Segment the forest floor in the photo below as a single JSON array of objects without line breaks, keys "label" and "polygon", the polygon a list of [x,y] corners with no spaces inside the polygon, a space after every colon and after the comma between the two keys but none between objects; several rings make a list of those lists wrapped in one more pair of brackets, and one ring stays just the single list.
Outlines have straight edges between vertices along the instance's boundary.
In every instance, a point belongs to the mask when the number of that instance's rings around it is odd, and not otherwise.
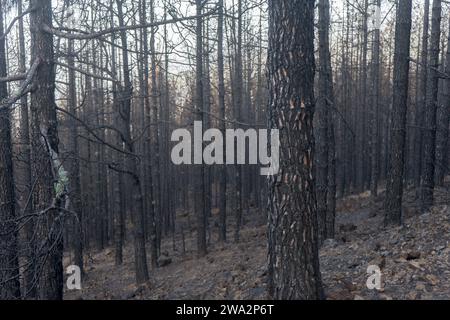
[{"label": "forest floor", "polygon": [[[446,188],[436,190],[436,204],[430,213],[418,216],[418,203],[415,190],[407,190],[404,200],[405,221],[402,227],[384,228],[383,223],[383,191],[375,201],[366,193],[338,200],[336,228],[336,240],[327,240],[320,252],[321,270],[327,299],[336,300],[369,299],[450,299],[450,191]],[[114,250],[110,248],[100,252],[90,254],[86,261],[86,273],[81,291],[69,291],[64,294],[66,299],[254,299],[267,299],[266,280],[267,275],[266,262],[266,230],[263,213],[252,212],[241,232],[240,243],[219,244],[215,238],[216,230],[212,229],[213,238],[208,248],[210,253],[204,258],[197,258],[195,252],[195,231],[186,232],[184,254],[181,249],[181,237],[175,239],[175,251],[172,239],[163,240],[161,252],[164,266],[150,272],[151,278],[147,284],[137,287],[134,283],[133,249],[130,245],[124,249],[124,265],[114,266]],[[378,265],[382,272],[382,290],[369,290],[366,285],[368,265]],[[231,229],[228,234],[232,240]]]}]

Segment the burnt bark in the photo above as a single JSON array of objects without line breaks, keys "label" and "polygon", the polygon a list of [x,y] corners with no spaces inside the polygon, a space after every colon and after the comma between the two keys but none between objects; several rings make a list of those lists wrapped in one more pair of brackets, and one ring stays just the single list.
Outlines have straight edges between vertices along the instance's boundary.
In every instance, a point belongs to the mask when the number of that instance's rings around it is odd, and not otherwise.
[{"label": "burnt bark", "polygon": [[317,212],[312,171],[314,156],[313,116],[315,103],[313,86],[315,69],[314,52],[314,1],[272,0],[269,3],[269,53],[268,60],[269,94],[269,128],[280,130],[280,170],[278,175],[270,177],[269,182],[269,292],[274,299],[323,299],[323,293],[319,268]]},{"label": "burnt bark", "polygon": [[[13,165],[12,158],[11,121],[10,108],[1,108],[0,111],[0,299],[4,300],[9,299],[20,299],[19,266],[17,247],[18,233],[16,226],[16,212],[15,208],[16,202],[14,187]],[[4,34],[4,25],[3,16],[4,12],[2,0],[0,3],[0,77],[6,77],[7,70],[5,41],[2,37]],[[7,98],[8,95],[6,82],[0,82],[0,102]]]},{"label": "burnt bark", "polygon": [[438,75],[439,63],[440,41],[441,32],[440,27],[442,11],[442,7],[441,0],[434,0],[432,7],[432,22],[430,43],[429,50],[429,72],[427,80],[426,108],[424,114],[423,152],[423,165],[421,179],[421,211],[425,212],[429,210],[433,204],[435,183],[434,179],[436,160],[436,121],[438,98]]},{"label": "burnt bark", "polygon": [[55,163],[59,153],[58,123],[56,114],[55,93],[55,77],[53,39],[53,35],[43,31],[44,25],[52,27],[52,13],[51,0],[31,0],[30,7],[36,8],[30,15],[31,43],[31,60],[40,62],[33,81],[34,89],[31,93],[31,128],[32,174],[35,182],[32,195],[33,199],[33,209],[40,213],[36,222],[38,246],[38,258],[37,273],[39,277],[38,286],[38,298],[48,300],[61,300],[63,296],[63,267],[62,263],[63,251],[63,216],[57,208],[61,205],[62,199],[56,193],[55,182],[58,178],[58,169]]},{"label": "burnt bark", "polygon": [[403,185],[405,152],[406,130],[406,118],[408,98],[409,72],[410,41],[411,27],[411,15],[412,7],[411,0],[400,0],[397,7],[397,13],[395,33],[394,72],[393,103],[391,131],[390,156],[388,168],[387,186],[385,206],[386,211],[385,220],[385,224],[401,224],[402,220],[402,207]]}]

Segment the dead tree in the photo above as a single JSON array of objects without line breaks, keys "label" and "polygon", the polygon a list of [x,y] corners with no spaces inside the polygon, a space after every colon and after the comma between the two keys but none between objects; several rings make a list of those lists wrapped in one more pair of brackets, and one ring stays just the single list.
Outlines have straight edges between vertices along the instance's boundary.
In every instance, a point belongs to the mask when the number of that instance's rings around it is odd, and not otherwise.
[{"label": "dead tree", "polygon": [[[136,284],[141,284],[149,280],[145,239],[144,230],[144,211],[143,198],[140,179],[138,173],[137,158],[134,154],[134,144],[131,135],[131,111],[132,83],[131,84],[128,56],[128,48],[126,32],[123,28],[120,32],[120,36],[122,47],[122,54],[124,85],[119,97],[119,106],[118,115],[121,120],[121,134],[122,140],[127,156],[125,163],[125,171],[130,180],[133,198],[132,204],[133,216],[134,256],[135,260]],[[118,12],[119,26],[124,26],[124,18],[122,4],[121,0],[116,0],[116,4]]]},{"label": "dead tree", "polygon": [[425,212],[429,210],[433,204],[433,196],[435,183],[436,147],[436,126],[437,104],[438,95],[439,65],[440,40],[441,34],[440,28],[442,8],[441,0],[433,0],[432,11],[432,19],[431,34],[429,50],[429,67],[427,83],[426,108],[424,114],[423,154],[423,165],[421,179],[421,211]]},{"label": "dead tree", "polygon": [[[16,226],[16,212],[15,208],[16,202],[14,187],[14,183],[12,153],[11,126],[10,116],[11,110],[2,106],[0,109],[0,299],[4,300],[9,299],[20,299],[19,264],[17,247],[18,233]],[[5,40],[4,36],[4,22],[3,20],[4,8],[1,0],[0,2],[0,78],[6,77],[7,70]],[[7,89],[7,85],[5,81],[0,81],[0,102],[7,98],[8,94]]]},{"label": "dead tree", "polygon": [[406,128],[406,117],[408,98],[409,72],[410,39],[411,29],[411,17],[412,7],[411,0],[400,0],[397,7],[395,41],[394,64],[394,75],[393,104],[391,133],[390,156],[388,168],[387,186],[385,206],[386,211],[385,220],[385,224],[401,224],[402,220],[402,205],[405,152]]},{"label": "dead tree", "polygon": [[34,9],[30,14],[31,48],[31,60],[38,65],[33,81],[33,89],[31,93],[31,126],[32,174],[34,182],[33,195],[33,209],[39,213],[36,224],[38,260],[37,264],[38,286],[38,298],[49,300],[60,300],[63,296],[63,267],[62,263],[63,251],[63,215],[60,208],[63,204],[64,191],[58,190],[56,182],[60,183],[61,177],[60,172],[58,127],[56,112],[55,95],[55,79],[53,35],[44,31],[45,26],[52,27],[52,7],[51,0],[32,0],[29,5]]},{"label": "dead tree", "polygon": [[277,175],[270,177],[269,184],[269,292],[274,299],[319,299],[323,297],[318,255],[318,237],[317,212],[312,174],[314,145],[313,126],[313,115],[315,102],[313,85],[315,69],[314,54],[314,1],[306,0],[270,0],[269,5],[269,51],[268,61],[269,105],[269,125],[271,129],[278,129],[280,137],[280,170]]},{"label": "dead tree", "polygon": [[[381,94],[380,75],[380,26],[376,24],[374,31],[374,35],[372,55],[372,90],[371,117],[371,189],[371,193],[373,197],[376,197],[378,193],[379,165],[379,155],[380,147],[379,123],[379,107]],[[381,0],[377,0],[376,4],[377,8],[376,10],[381,10]],[[380,21],[376,21],[375,23],[382,22]],[[378,20],[380,17],[376,17]]]},{"label": "dead tree", "polygon": [[332,111],[334,104],[331,61],[331,56],[329,48],[330,5],[328,0],[319,0],[319,86],[317,108],[318,130],[317,128],[316,171],[316,187],[319,230],[319,237],[321,241],[334,237],[335,197],[336,192],[335,175],[335,152],[334,131]]},{"label": "dead tree", "polygon": [[415,160],[414,183],[415,187],[419,189],[420,185],[423,162],[423,137],[424,117],[426,98],[428,70],[428,53],[429,31],[429,14],[430,0],[425,0],[424,7],[424,13],[422,38],[421,61],[421,67],[419,89],[419,95],[418,104],[416,107],[415,123],[416,127],[415,136]]},{"label": "dead tree", "polygon": [[[204,186],[205,169],[203,164],[196,164],[194,182],[195,207],[197,218],[197,244],[198,254],[200,257],[205,256],[207,252],[206,237],[206,209],[205,184]],[[203,75],[203,18],[201,17],[203,4],[203,0],[196,0],[196,13],[197,17],[196,24],[196,82],[195,105],[195,120],[203,123],[204,102]]]},{"label": "dead tree", "polygon": [[[448,144],[449,132],[450,110],[450,77],[443,80],[443,98],[441,102],[438,106],[437,115],[436,151],[435,181],[438,186],[443,186],[445,176],[448,172]],[[450,24],[448,31],[447,49],[445,63],[445,74],[450,76]]]},{"label": "dead tree", "polygon": [[[220,128],[223,135],[225,136],[226,125],[225,120],[226,116],[225,103],[225,94],[224,71],[223,43],[224,39],[223,31],[224,27],[224,0],[219,0],[218,9],[218,46],[217,50],[218,54],[218,95],[219,117],[224,120],[220,122]],[[219,241],[226,241],[227,237],[226,236],[227,232],[226,223],[227,196],[227,171],[226,166],[222,166],[219,170],[219,213],[220,217],[219,230]]]}]

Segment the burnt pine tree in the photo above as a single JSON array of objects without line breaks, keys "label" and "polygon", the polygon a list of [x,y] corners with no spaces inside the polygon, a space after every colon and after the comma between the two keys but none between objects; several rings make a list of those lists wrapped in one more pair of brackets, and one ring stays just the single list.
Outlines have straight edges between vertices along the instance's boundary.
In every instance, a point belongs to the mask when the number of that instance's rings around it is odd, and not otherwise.
[{"label": "burnt pine tree", "polygon": [[[436,184],[443,186],[445,176],[448,171],[448,142],[449,132],[450,110],[450,87],[449,89],[450,79],[448,78],[444,80],[443,94],[444,98],[438,107],[437,116],[436,150],[436,157],[435,178]],[[445,63],[445,72],[448,76],[450,73],[450,20],[449,23],[447,44],[447,49]]]},{"label": "burnt pine tree", "polygon": [[[206,203],[204,179],[205,175],[205,169],[203,164],[196,165],[194,181],[195,207],[197,218],[197,240],[198,254],[200,257],[205,256],[207,252],[206,233]],[[203,30],[202,7],[203,7],[202,0],[196,0],[196,12],[197,16],[196,21],[196,88],[195,99],[196,103],[195,118],[196,121],[203,121],[204,102],[203,85],[203,48],[202,50],[203,42],[203,38],[202,34]]]},{"label": "burnt pine tree", "polygon": [[[372,89],[371,122],[371,178],[371,196],[377,197],[379,172],[379,163],[378,159],[379,149],[379,143],[380,137],[378,127],[379,129],[379,108],[381,92],[380,75],[380,25],[375,26],[374,34],[372,56]],[[381,10],[381,0],[376,1],[377,10]],[[374,22],[378,23],[379,21]]]},{"label": "burnt pine tree", "polygon": [[328,144],[328,115],[329,109],[327,93],[328,83],[326,60],[327,59],[326,38],[328,27],[325,14],[325,2],[321,0],[319,2],[319,84],[318,101],[316,107],[317,126],[316,131],[316,170],[315,168],[316,184],[317,214],[318,218],[319,234],[319,239],[322,243],[326,237],[327,196],[328,186],[328,155],[329,151]]},{"label": "burnt pine tree", "polygon": [[[225,105],[225,94],[224,71],[224,61],[223,48],[224,36],[223,32],[224,26],[224,5],[223,0],[219,0],[218,15],[218,46],[217,50],[218,54],[218,97],[219,117],[224,120],[220,122],[220,130],[225,137],[226,124],[225,121],[226,114]],[[219,218],[220,222],[219,225],[219,240],[224,242],[226,239],[226,211],[227,203],[226,199],[227,181],[227,171],[226,166],[222,166],[219,170]]]},{"label": "burnt pine tree", "polygon": [[395,34],[394,71],[393,103],[391,133],[390,157],[388,167],[387,187],[385,207],[386,211],[385,220],[385,224],[401,224],[402,218],[402,207],[403,185],[404,168],[406,131],[406,118],[408,95],[410,42],[412,5],[411,0],[400,0],[397,7]]},{"label": "burnt pine tree", "polygon": [[[144,142],[144,148],[145,160],[143,165],[144,167],[144,178],[143,187],[145,188],[146,206],[148,214],[147,221],[148,229],[147,233],[150,240],[150,246],[151,266],[156,269],[157,265],[158,256],[157,249],[157,241],[155,219],[155,211],[153,183],[152,166],[151,160],[152,158],[150,147],[150,136]],[[142,31],[142,47],[143,51],[142,56],[142,69],[143,73],[141,82],[141,87],[144,97],[144,123],[146,127],[151,123],[151,108],[149,96],[149,87],[150,77],[149,73],[148,40],[148,31],[145,27]],[[141,5],[140,18],[142,24],[147,20],[147,4],[146,0],[141,0]]]},{"label": "burnt pine tree", "polygon": [[31,62],[38,65],[33,81],[33,89],[31,93],[31,127],[32,173],[34,184],[32,198],[34,211],[42,213],[37,217],[36,226],[39,243],[37,272],[39,276],[38,287],[38,298],[48,300],[60,300],[63,296],[63,243],[62,239],[63,229],[63,223],[59,209],[62,204],[61,193],[57,191],[54,182],[59,180],[59,168],[58,164],[59,150],[58,126],[56,113],[55,94],[55,79],[53,35],[44,31],[45,26],[52,28],[52,11],[51,0],[31,0],[30,7],[35,8],[30,14],[31,50]]},{"label": "burnt pine tree", "polygon": [[319,235],[320,241],[334,237],[335,203],[335,195],[336,191],[335,182],[335,159],[334,136],[334,130],[332,118],[332,109],[334,106],[331,60],[329,45],[330,5],[329,0],[319,0],[319,94],[317,106],[318,130],[317,140],[316,183],[316,188],[319,225]]},{"label": "burnt pine tree", "polygon": [[424,119],[423,150],[423,165],[421,179],[421,211],[425,212],[429,210],[433,204],[433,196],[435,183],[434,179],[435,175],[436,147],[436,121],[438,93],[438,86],[439,76],[438,78],[440,43],[440,37],[441,33],[440,29],[442,8],[441,0],[434,0],[432,7],[432,19],[431,34],[429,50],[429,57],[427,85],[426,104],[424,115]]},{"label": "burnt pine tree", "polygon": [[314,90],[315,61],[314,54],[314,1],[306,0],[270,0],[269,5],[269,43],[268,70],[269,92],[269,128],[280,130],[280,172],[269,179],[269,292],[274,299],[322,299],[323,295],[318,255],[318,239],[317,212],[312,172],[314,144],[313,129],[313,116],[315,103]]},{"label": "burnt pine tree", "polygon": [[[13,172],[11,132],[10,109],[0,104],[0,300],[20,298],[19,265],[17,250],[17,238],[18,232],[16,228],[15,213],[15,198]],[[0,0],[0,78],[6,77],[6,55],[3,18],[4,11],[2,1]],[[7,98],[7,87],[6,82],[0,80],[0,103]]]},{"label": "burnt pine tree", "polygon": [[[237,122],[241,121],[243,106],[243,72],[242,49],[242,43],[243,23],[242,19],[243,3],[242,5],[243,0],[237,0],[237,13],[238,17],[237,22],[237,33],[235,59],[234,79],[235,83],[234,89],[235,93],[234,120]],[[242,193],[243,189],[243,168],[237,164],[235,167],[235,184],[236,206],[235,210],[236,224],[234,235],[235,242],[238,242],[240,237],[240,231],[242,219],[243,203]],[[238,124],[236,123],[234,128],[238,129]],[[235,147],[235,155],[237,155],[237,147]]]},{"label": "burnt pine tree", "polygon": [[421,66],[419,86],[419,95],[418,104],[416,107],[416,126],[418,127],[415,132],[415,159],[414,182],[415,187],[419,190],[422,170],[423,137],[424,117],[427,87],[428,67],[428,51],[429,29],[429,12],[430,2],[429,0],[425,0],[424,7],[424,12],[421,55]]},{"label": "burnt pine tree", "polygon": [[[121,134],[125,150],[127,154],[125,162],[126,167],[125,170],[129,177],[132,188],[133,199],[132,199],[133,221],[134,251],[135,275],[136,283],[141,284],[149,280],[146,247],[144,229],[144,201],[142,193],[142,187],[138,173],[137,157],[134,153],[134,143],[131,134],[131,101],[133,89],[130,74],[128,55],[128,49],[126,31],[121,29],[120,36],[123,51],[122,56],[124,84],[119,103],[119,114],[122,124],[122,130]],[[116,0],[116,4],[118,12],[119,26],[123,27],[125,25],[123,12],[122,1]]]},{"label": "burnt pine tree", "polygon": [[[69,122],[69,129],[70,137],[68,141],[68,149],[70,153],[68,171],[69,169],[70,195],[70,199],[71,209],[76,215],[73,220],[73,238],[72,243],[74,251],[74,261],[76,265],[80,267],[82,274],[83,272],[83,252],[82,229],[82,207],[81,190],[80,171],[78,138],[78,129],[76,120],[74,117],[70,117]],[[68,110],[73,116],[77,116],[77,105],[76,82],[74,67],[75,67],[74,58],[74,41],[70,39],[68,42],[68,61],[67,61],[69,68],[68,102],[67,100]]]},{"label": "burnt pine tree", "polygon": [[[23,182],[25,186],[25,192],[22,192],[23,214],[27,215],[33,212],[32,203],[28,199],[32,189],[31,164],[30,141],[29,110],[28,99],[28,95],[23,95],[20,100],[20,129],[21,147],[20,152],[22,156],[22,163],[17,165],[20,171],[21,171]],[[25,298],[36,298],[36,287],[33,282],[35,273],[36,261],[35,257],[36,253],[33,240],[34,230],[34,218],[30,218],[25,227],[25,232],[27,244],[27,266],[24,271],[25,275],[24,294]],[[18,20],[19,36],[19,48],[20,52],[19,57],[19,67],[21,72],[26,73],[26,58],[25,39],[23,18]],[[23,12],[23,5],[22,0],[17,0],[17,12],[20,17]]]}]

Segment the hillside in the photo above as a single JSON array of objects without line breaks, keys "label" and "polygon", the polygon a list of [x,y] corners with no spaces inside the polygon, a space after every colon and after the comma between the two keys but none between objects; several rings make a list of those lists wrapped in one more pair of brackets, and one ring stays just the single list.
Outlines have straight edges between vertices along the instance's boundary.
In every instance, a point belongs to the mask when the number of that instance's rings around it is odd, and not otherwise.
[{"label": "hillside", "polygon": [[[327,299],[449,299],[450,285],[450,220],[449,195],[447,189],[437,189],[436,194],[437,204],[430,213],[418,216],[415,190],[408,191],[404,200],[405,220],[403,227],[384,228],[382,224],[383,210],[383,193],[374,203],[367,194],[348,197],[338,202],[337,227],[336,240],[327,240],[320,252],[321,268]],[[123,266],[114,266],[114,251],[110,249],[93,254],[87,258],[86,274],[82,291],[65,292],[65,299],[266,299],[266,228],[261,213],[253,212],[242,232],[241,242],[237,245],[231,243],[222,245],[212,239],[207,257],[199,259],[195,258],[194,233],[186,237],[186,254],[180,253],[181,239],[177,239],[174,252],[172,239],[168,239],[163,243],[162,260],[167,265],[152,271],[149,283],[138,288],[134,284],[132,245],[125,248]],[[383,287],[380,291],[366,289],[367,269],[368,265],[377,265],[381,268]]]}]

